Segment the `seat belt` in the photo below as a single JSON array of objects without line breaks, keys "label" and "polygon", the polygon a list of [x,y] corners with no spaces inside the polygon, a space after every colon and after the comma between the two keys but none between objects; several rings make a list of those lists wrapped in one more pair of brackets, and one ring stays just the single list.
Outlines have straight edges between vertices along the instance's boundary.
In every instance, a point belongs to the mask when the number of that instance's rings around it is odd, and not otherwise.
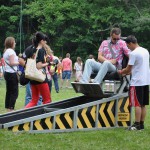
[{"label": "seat belt", "polygon": [[111,46],[111,44],[108,40],[108,47],[112,55],[112,58],[115,59],[115,57],[116,59],[115,54]]}]

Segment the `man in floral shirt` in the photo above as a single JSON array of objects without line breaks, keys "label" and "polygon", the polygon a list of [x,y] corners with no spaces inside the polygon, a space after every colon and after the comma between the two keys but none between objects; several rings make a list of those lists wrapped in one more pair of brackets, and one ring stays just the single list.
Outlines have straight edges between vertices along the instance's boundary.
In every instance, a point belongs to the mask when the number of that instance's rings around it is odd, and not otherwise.
[{"label": "man in floral shirt", "polygon": [[110,33],[110,39],[108,40],[104,40],[100,46],[99,50],[98,51],[98,61],[100,62],[97,62],[91,59],[89,59],[86,61],[84,70],[83,75],[79,82],[82,83],[89,83],[90,77],[92,73],[93,72],[97,71],[98,73],[96,77],[94,78],[92,82],[100,84],[107,73],[108,72],[113,72],[117,70],[115,69],[121,69],[122,67],[123,54],[125,54],[127,56],[129,55],[130,51],[125,43],[126,42],[120,39],[121,35],[121,31],[120,28],[113,28]]}]

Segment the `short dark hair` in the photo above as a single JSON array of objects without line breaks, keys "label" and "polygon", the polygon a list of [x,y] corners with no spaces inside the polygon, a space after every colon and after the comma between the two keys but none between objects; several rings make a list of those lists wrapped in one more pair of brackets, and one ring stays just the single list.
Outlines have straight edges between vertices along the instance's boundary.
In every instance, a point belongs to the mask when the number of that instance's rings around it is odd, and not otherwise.
[{"label": "short dark hair", "polygon": [[70,58],[70,53],[67,53],[66,56],[68,58]]},{"label": "short dark hair", "polygon": [[111,33],[110,31],[110,35],[114,34],[118,35],[121,34],[121,29],[119,28],[112,28]]},{"label": "short dark hair", "polygon": [[124,39],[126,43],[129,43],[127,44],[132,43],[136,44],[137,42],[137,40],[135,36],[134,35],[130,35],[125,39]]}]

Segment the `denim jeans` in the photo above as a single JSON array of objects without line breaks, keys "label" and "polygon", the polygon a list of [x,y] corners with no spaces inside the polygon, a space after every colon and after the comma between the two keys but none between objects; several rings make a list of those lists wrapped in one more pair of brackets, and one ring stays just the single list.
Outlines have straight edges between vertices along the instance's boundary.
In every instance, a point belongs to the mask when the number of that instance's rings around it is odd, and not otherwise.
[{"label": "denim jeans", "polygon": [[107,72],[111,72],[116,71],[116,68],[111,62],[107,61],[102,62],[104,63],[96,62],[96,61],[92,59],[88,59],[85,64],[84,71],[81,79],[80,80],[81,83],[89,83],[90,77],[92,73],[92,72],[97,71],[98,73],[96,77],[95,77],[93,81],[94,83],[98,83],[100,84],[107,73]]},{"label": "denim jeans", "polygon": [[49,80],[48,83],[49,89],[51,94],[52,86],[52,80]]},{"label": "denim jeans", "polygon": [[[25,106],[31,101],[32,97],[31,87],[30,82],[26,85],[26,91],[25,102]],[[42,103],[42,96],[40,96],[39,100],[37,105],[41,105]]]},{"label": "denim jeans", "polygon": [[58,76],[56,72],[53,76],[52,74],[52,77],[53,79],[56,92],[59,92],[59,87],[58,80]]}]

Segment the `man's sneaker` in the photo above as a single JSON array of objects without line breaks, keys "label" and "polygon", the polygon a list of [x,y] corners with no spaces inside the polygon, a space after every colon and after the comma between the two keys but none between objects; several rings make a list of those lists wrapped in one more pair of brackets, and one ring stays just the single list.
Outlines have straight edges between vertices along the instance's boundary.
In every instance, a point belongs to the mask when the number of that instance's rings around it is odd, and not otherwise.
[{"label": "man's sneaker", "polygon": [[140,129],[143,130],[144,130],[144,124],[140,124]]},{"label": "man's sneaker", "polygon": [[131,127],[128,128],[128,130],[141,130],[140,124],[138,124],[134,123]]}]

